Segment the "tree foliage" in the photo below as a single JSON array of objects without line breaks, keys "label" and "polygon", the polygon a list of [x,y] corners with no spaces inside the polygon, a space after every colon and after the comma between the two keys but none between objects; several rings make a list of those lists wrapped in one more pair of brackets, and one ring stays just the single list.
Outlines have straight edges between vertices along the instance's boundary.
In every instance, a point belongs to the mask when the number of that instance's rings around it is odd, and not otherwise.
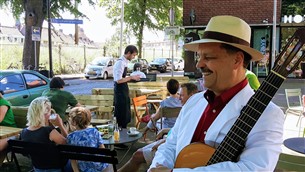
[{"label": "tree foliage", "polygon": [[[47,18],[47,14],[48,0],[0,0],[0,8],[10,8],[15,18],[18,19],[21,14],[24,14],[25,26],[25,38],[24,45],[22,62],[23,64],[23,68],[28,69],[32,69],[35,65],[35,61],[34,44],[31,39],[32,35],[31,29],[33,25],[34,26],[42,28],[43,21]],[[69,12],[74,15],[80,17],[86,17],[86,15],[79,11],[75,5],[75,3],[79,3],[81,6],[81,0],[76,0],[72,1],[66,0],[50,0],[50,14],[51,18],[61,18],[61,14],[65,12]],[[39,63],[40,42],[37,42],[36,46],[38,65]],[[89,5],[94,5],[98,2],[95,0],[88,0]]]},{"label": "tree foliage", "polygon": [[[170,1],[170,0],[166,1],[162,0],[127,0],[127,2],[124,2],[124,22],[126,26],[126,30],[130,31],[136,37],[137,41],[137,45],[139,49],[139,58],[141,58],[142,43],[143,37],[143,32],[145,27],[152,31],[163,30],[167,26],[169,26],[169,13],[170,7],[173,7],[175,14],[175,25],[182,25],[182,0],[174,0]],[[106,8],[107,16],[112,21],[112,25],[116,25],[120,22],[121,16],[121,0],[100,0],[100,5]]]},{"label": "tree foliage", "polygon": [[[110,39],[107,39],[104,46],[105,52],[105,56],[119,57],[120,38],[120,28],[116,28],[116,32],[112,35]],[[123,39],[122,43],[123,47],[127,46],[127,40],[131,38],[128,37],[129,34],[125,32],[123,35]]]},{"label": "tree foliage", "polygon": [[289,15],[297,15],[295,14],[304,15],[305,13],[305,1],[303,0],[282,0],[282,14]]}]

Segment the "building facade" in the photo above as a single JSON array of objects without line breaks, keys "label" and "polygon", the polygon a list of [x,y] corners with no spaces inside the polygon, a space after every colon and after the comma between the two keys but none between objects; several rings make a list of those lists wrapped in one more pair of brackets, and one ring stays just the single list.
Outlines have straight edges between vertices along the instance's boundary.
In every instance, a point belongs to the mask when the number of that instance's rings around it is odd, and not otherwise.
[{"label": "building facade", "polygon": [[[251,41],[251,47],[252,47],[260,51],[264,54],[264,58],[258,62],[253,62],[248,68],[261,77],[266,77],[268,74],[274,61],[272,58],[272,48],[274,43],[272,39],[273,31],[272,27],[273,23],[273,18],[274,0],[216,0],[183,0],[183,26],[185,29],[185,43],[199,39],[200,39],[208,22],[211,17],[219,15],[232,15],[243,19],[250,25],[252,34]],[[287,16],[281,13],[281,0],[277,0],[276,11],[276,33],[275,50],[277,54],[280,52],[282,46],[284,46],[288,39],[294,32],[297,28],[305,26],[304,18],[305,16],[300,15],[294,16]],[[195,53],[186,52],[186,62],[190,64],[190,66],[194,66]],[[295,71],[292,75],[288,77],[301,77],[300,72]],[[188,58],[190,62],[187,62]],[[300,69],[302,68],[300,64]]]}]

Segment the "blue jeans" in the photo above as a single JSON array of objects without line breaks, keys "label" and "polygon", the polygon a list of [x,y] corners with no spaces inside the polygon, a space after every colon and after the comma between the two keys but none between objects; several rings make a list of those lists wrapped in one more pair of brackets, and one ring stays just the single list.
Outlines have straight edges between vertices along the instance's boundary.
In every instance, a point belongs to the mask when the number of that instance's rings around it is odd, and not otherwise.
[{"label": "blue jeans", "polygon": [[[34,167],[34,171],[37,172],[62,172],[62,169],[38,169]],[[73,171],[70,160],[68,160],[68,161],[64,168],[64,172],[73,172]]]},{"label": "blue jeans", "polygon": [[38,169],[34,167],[34,171],[37,172],[62,172],[62,170],[60,169]]}]

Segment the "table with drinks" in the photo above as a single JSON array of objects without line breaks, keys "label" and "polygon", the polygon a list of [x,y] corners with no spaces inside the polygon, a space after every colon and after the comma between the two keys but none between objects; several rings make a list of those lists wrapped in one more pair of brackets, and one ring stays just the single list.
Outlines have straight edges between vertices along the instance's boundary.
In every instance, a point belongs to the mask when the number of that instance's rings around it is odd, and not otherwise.
[{"label": "table with drinks", "polygon": [[106,147],[112,150],[113,150],[115,145],[124,144],[130,143],[126,152],[123,156],[119,163],[124,159],[134,144],[142,137],[142,133],[138,131],[137,131],[135,127],[132,127],[128,129],[123,128],[119,128],[117,124],[112,124],[114,123],[109,122],[109,124],[105,125],[96,126],[101,133],[103,138],[103,143],[105,146]]}]

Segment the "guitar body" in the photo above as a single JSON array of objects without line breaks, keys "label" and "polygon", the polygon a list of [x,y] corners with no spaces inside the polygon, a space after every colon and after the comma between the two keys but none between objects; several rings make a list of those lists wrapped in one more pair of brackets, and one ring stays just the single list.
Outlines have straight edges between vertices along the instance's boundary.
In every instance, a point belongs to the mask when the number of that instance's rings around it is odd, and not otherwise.
[{"label": "guitar body", "polygon": [[199,143],[193,143],[189,145],[182,149],[180,153],[178,155],[175,164],[175,168],[193,168],[201,166],[205,166],[215,151],[215,149],[207,145],[197,142]]}]

